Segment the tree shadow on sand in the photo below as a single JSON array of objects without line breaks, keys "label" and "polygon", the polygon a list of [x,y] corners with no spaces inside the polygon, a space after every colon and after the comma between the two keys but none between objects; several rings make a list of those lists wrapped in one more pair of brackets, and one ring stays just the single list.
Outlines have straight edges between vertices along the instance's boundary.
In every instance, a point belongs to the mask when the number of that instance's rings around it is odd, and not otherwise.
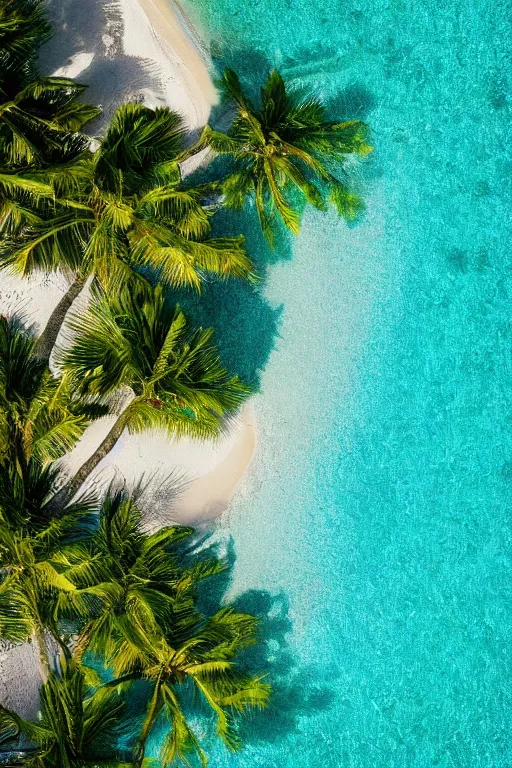
[{"label": "tree shadow on sand", "polygon": [[[161,77],[161,73],[152,61],[125,55],[123,51],[123,40],[124,24],[120,7],[117,3],[103,3],[96,0],[47,0],[46,5],[52,28],[52,37],[41,49],[40,66],[43,73],[50,74],[75,62],[77,69],[82,68],[76,78],[78,82],[89,85],[82,99],[102,107],[104,113],[88,126],[88,133],[98,133],[105,127],[116,108],[122,103],[129,101],[143,101],[145,92],[150,89],[158,90]],[[83,55],[81,64],[78,55]]]},{"label": "tree shadow on sand", "polygon": [[[242,213],[223,211],[213,218],[215,237],[244,234],[261,280],[254,286],[240,280],[212,281],[206,283],[200,296],[192,290],[171,291],[195,324],[215,328],[217,344],[223,361],[228,369],[256,387],[274,344],[282,308],[271,307],[262,294],[262,284],[268,264],[279,257],[290,258],[291,251],[285,238],[281,238],[275,253],[270,250],[263,237],[254,211],[249,207]],[[90,85],[83,99],[102,106],[103,114],[88,126],[88,133],[101,133],[118,105],[129,100],[143,100],[146,89],[158,88],[160,75],[153,63],[123,54],[123,19],[118,5],[101,3],[96,0],[48,0],[48,8],[54,35],[42,49],[40,62],[43,72],[50,73],[69,64],[80,54],[86,57],[86,63],[76,80]],[[215,163],[199,173],[214,178],[219,166]],[[88,64],[87,54],[94,56]]]}]

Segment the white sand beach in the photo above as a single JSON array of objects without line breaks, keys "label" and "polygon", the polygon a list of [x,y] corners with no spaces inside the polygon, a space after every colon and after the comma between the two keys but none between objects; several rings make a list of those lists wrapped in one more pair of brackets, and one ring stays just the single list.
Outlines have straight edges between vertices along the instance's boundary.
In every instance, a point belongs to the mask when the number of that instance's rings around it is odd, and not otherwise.
[{"label": "white sand beach", "polygon": [[[88,100],[101,105],[104,111],[96,130],[100,132],[115,108],[127,100],[138,100],[152,107],[167,105],[182,114],[192,132],[205,124],[217,97],[208,72],[205,49],[198,34],[187,26],[184,14],[175,15],[168,0],[80,0],[50,0],[49,6],[55,34],[41,55],[41,70],[45,73],[69,76],[89,85]],[[124,436],[111,454],[99,466],[91,479],[103,485],[115,479],[133,486],[142,479],[145,488],[142,499],[147,527],[151,530],[172,522],[203,524],[225,511],[252,458],[255,447],[254,414],[249,404],[218,441],[203,443],[187,440],[171,441],[164,435]],[[0,313],[21,315],[41,329],[66,288],[67,279],[61,274],[34,276],[27,280],[0,272]],[[34,716],[38,706],[38,666],[31,645],[2,649],[0,656],[0,702],[15,709],[25,716]],[[93,451],[110,426],[114,417],[107,417],[90,427],[65,463],[67,469],[77,467]]]}]

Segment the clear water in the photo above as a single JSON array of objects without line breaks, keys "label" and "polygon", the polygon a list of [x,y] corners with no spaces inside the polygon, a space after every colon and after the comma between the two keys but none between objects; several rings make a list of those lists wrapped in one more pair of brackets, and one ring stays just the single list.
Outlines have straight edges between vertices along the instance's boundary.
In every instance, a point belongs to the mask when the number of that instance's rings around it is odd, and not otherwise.
[{"label": "clear water", "polygon": [[[245,594],[239,601],[267,616],[265,654],[277,692],[272,712],[249,726],[247,749],[234,757],[219,751],[212,764],[240,768],[506,768],[512,764],[511,713],[511,510],[512,454],[510,184],[512,165],[510,134],[510,5],[502,0],[344,0],[194,0],[193,8],[209,32],[215,52],[257,81],[268,59],[298,83],[313,87],[348,117],[362,116],[372,124],[376,152],[360,177],[369,203],[365,221],[350,229],[333,216],[308,211],[292,254],[279,250],[264,285],[266,309],[241,301],[226,308],[241,314],[231,333],[243,343],[251,329],[253,347],[274,346],[261,377],[262,397],[257,401],[260,447],[248,489],[236,502],[229,525],[237,549],[233,594]],[[269,342],[268,318],[279,322],[279,333]]]}]

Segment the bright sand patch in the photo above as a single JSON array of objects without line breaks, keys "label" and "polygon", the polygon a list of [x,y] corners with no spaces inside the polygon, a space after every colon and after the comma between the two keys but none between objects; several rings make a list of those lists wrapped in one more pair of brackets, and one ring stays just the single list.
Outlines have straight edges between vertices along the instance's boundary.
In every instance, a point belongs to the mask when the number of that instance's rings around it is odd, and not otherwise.
[{"label": "bright sand patch", "polygon": [[[84,490],[105,488],[112,483],[117,486],[124,484],[130,489],[138,488],[144,513],[145,528],[152,531],[171,523],[203,525],[221,515],[228,507],[232,497],[252,458],[256,443],[253,407],[247,403],[233,420],[226,432],[215,441],[173,440],[160,432],[149,432],[143,435],[129,435],[126,431],[113,450],[98,467],[84,486]],[[74,473],[108,432],[114,422],[115,416],[108,416],[94,423],[65,460],[65,470]]]},{"label": "bright sand patch", "polygon": [[[185,89],[194,112],[193,120],[187,115],[190,127],[201,127],[207,122],[212,104],[217,103],[217,95],[203,58],[199,52],[198,47],[206,55],[201,39],[189,24],[183,11],[175,2],[172,6],[169,0],[137,0],[149,21],[152,32],[157,35],[158,44],[162,47],[166,58],[164,68],[173,68],[181,86]],[[137,51],[140,44],[138,21],[138,14],[134,6],[134,0],[123,0],[125,24],[125,52]],[[173,104],[176,95],[170,94],[169,105]]]}]

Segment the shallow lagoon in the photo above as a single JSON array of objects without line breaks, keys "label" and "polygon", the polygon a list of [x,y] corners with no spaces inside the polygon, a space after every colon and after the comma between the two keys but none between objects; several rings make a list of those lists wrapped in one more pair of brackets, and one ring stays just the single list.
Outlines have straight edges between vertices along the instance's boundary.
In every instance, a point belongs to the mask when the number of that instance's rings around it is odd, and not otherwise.
[{"label": "shallow lagoon", "polygon": [[510,519],[512,476],[510,181],[512,174],[508,97],[510,34],[506,2],[384,2],[277,0],[194,0],[194,9],[211,36],[215,53],[252,78],[261,76],[267,58],[300,85],[315,86],[341,117],[361,117],[371,122],[376,151],[360,176],[369,207],[364,221],[351,229],[333,217],[309,211],[292,254],[281,248],[266,274],[265,302],[239,303],[241,331],[261,350],[261,396],[257,402],[261,445],[248,486],[235,505],[229,525],[236,547],[234,594],[250,593],[240,600],[266,616],[267,654],[277,692],[273,712],[249,726],[247,750],[233,757],[220,752],[212,762],[217,767],[262,768],[506,768],[512,761],[510,685]]}]

